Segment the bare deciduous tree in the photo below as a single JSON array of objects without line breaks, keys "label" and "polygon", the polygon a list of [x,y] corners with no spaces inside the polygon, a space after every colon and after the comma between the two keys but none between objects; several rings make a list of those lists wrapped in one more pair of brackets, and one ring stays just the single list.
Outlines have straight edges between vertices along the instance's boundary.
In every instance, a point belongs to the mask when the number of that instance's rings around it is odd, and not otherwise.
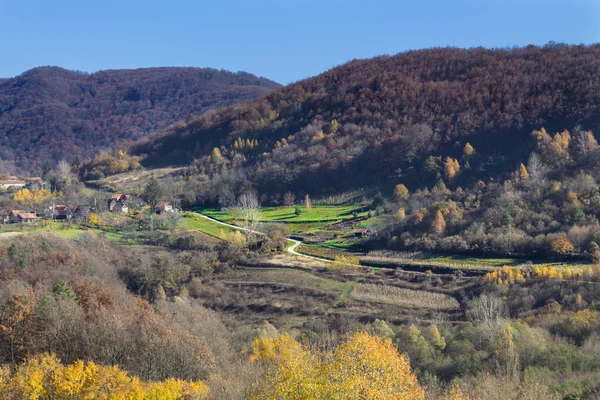
[{"label": "bare deciduous tree", "polygon": [[295,203],[295,196],[294,194],[290,192],[286,192],[283,197],[283,201],[284,205],[289,207],[293,207]]},{"label": "bare deciduous tree", "polygon": [[71,171],[71,166],[67,161],[63,159],[57,164],[56,171],[57,177],[61,182],[68,181],[70,180],[72,172]]},{"label": "bare deciduous tree", "polygon": [[534,152],[530,155],[527,166],[527,170],[529,174],[530,179],[536,181],[543,179],[546,172],[546,167],[545,167],[539,154]]},{"label": "bare deciduous tree", "polygon": [[245,229],[243,233],[247,241],[256,234],[258,226],[260,223],[261,208],[258,198],[254,192],[248,192],[241,195],[240,196],[237,203],[236,210],[240,218]]},{"label": "bare deciduous tree", "polygon": [[492,337],[496,336],[502,326],[503,319],[507,316],[507,311],[506,306],[503,300],[497,297],[483,294],[478,298],[471,301],[466,312],[467,318],[476,324],[483,327],[490,335]]}]

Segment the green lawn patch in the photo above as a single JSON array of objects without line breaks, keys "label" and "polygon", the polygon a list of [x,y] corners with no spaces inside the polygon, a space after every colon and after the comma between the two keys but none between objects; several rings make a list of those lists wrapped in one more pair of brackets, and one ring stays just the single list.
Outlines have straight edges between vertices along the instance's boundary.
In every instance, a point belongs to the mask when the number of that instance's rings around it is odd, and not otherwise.
[{"label": "green lawn patch", "polygon": [[198,231],[213,237],[220,239],[223,232],[228,237],[236,229],[225,226],[219,224],[197,215],[190,213],[184,213],[182,221],[182,228],[187,230],[194,231]]},{"label": "green lawn patch", "polygon": [[[349,204],[345,205],[315,205],[310,210],[306,210],[303,206],[300,206],[301,212],[299,216],[295,214],[295,207],[266,207],[261,210],[261,222],[273,222],[299,224],[326,222],[339,222],[345,219],[352,218],[355,212],[360,216],[367,216],[368,212],[366,207],[364,207],[359,204]],[[236,212],[232,211],[213,209],[206,209],[201,211],[203,214],[224,222],[236,221]]]}]

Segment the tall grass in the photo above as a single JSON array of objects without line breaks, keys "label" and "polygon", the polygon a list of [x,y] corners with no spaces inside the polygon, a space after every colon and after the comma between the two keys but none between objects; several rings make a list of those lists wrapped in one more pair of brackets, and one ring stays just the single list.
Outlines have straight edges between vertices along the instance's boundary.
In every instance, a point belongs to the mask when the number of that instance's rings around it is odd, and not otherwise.
[{"label": "tall grass", "polygon": [[458,301],[454,298],[444,294],[425,291],[406,289],[393,286],[376,284],[359,283],[355,287],[350,296],[356,300],[377,303],[394,305],[411,308],[424,308],[434,310],[456,310],[460,308]]}]

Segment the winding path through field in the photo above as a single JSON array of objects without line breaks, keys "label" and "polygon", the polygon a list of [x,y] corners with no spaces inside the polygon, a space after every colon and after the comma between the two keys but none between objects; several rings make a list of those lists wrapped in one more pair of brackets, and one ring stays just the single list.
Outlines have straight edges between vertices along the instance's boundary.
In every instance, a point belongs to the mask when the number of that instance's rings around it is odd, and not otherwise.
[{"label": "winding path through field", "polygon": [[[323,262],[333,262],[330,260],[318,257],[312,256],[307,255],[296,252],[296,248],[302,244],[302,242],[298,240],[290,238],[287,238],[287,240],[293,243],[292,245],[287,248],[287,252],[294,255]],[[200,213],[195,212],[193,213],[212,222],[231,228],[235,229],[249,232],[251,230],[246,228],[226,223]],[[253,231],[253,233],[260,235],[265,235],[263,232]]]}]

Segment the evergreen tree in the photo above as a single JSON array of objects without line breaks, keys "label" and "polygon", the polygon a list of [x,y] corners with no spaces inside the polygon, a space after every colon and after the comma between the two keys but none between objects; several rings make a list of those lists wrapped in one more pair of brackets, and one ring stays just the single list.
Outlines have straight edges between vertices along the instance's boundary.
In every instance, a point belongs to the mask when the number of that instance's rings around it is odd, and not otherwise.
[{"label": "evergreen tree", "polygon": [[71,164],[73,168],[78,169],[81,163],[79,157],[77,156],[76,155]]},{"label": "evergreen tree", "polygon": [[51,171],[51,168],[48,160],[44,164],[42,174],[43,177],[46,177],[49,172]]},{"label": "evergreen tree", "polygon": [[581,208],[579,207],[577,207],[574,212],[573,216],[573,220],[575,223],[576,224],[581,225],[585,223],[586,222],[586,218],[585,214]]},{"label": "evergreen tree", "polygon": [[514,226],[515,222],[513,217],[512,216],[509,211],[506,211],[503,217],[503,226],[511,227]]},{"label": "evergreen tree", "polygon": [[144,189],[144,194],[147,198],[150,206],[153,211],[163,194],[162,188],[158,181],[153,177],[151,177]]}]

